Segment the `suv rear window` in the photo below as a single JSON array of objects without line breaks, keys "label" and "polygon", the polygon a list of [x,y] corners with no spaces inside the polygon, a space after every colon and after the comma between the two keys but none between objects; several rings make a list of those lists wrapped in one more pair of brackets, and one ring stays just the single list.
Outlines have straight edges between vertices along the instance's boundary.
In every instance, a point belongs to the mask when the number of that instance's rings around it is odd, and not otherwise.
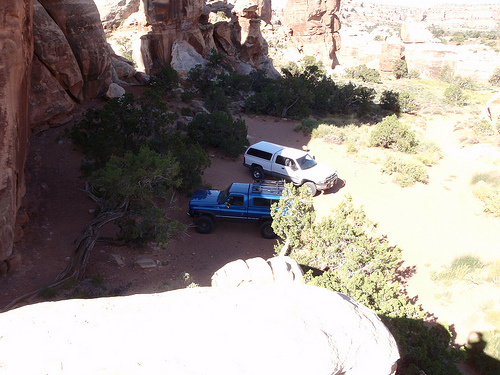
[{"label": "suv rear window", "polygon": [[247,154],[250,155],[254,156],[267,160],[271,160],[272,154],[268,152],[254,148],[250,148],[247,150]]}]

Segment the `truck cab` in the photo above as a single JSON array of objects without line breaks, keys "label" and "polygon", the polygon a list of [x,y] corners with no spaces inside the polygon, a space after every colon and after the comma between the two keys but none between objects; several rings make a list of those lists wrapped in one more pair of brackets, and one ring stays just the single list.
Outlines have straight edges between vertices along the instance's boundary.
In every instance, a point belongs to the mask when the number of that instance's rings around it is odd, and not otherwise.
[{"label": "truck cab", "polygon": [[188,215],[195,219],[195,227],[199,233],[207,234],[212,232],[217,221],[225,220],[228,221],[243,221],[260,223],[261,229],[261,235],[266,238],[274,238],[275,236],[271,226],[272,221],[271,212],[271,205],[279,201],[284,186],[284,182],[274,181],[257,181],[251,184],[245,183],[234,183],[224,190],[199,190],[194,193],[190,201]]}]

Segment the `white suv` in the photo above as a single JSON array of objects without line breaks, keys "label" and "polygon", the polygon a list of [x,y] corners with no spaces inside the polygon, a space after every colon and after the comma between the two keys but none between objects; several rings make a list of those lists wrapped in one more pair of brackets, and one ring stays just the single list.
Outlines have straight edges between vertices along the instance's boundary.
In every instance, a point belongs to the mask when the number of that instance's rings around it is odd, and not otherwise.
[{"label": "white suv", "polygon": [[250,169],[253,178],[257,180],[263,178],[267,174],[292,182],[297,186],[305,184],[312,195],[315,195],[318,190],[326,190],[334,186],[337,180],[337,172],[328,166],[317,163],[311,155],[304,151],[274,144],[266,141],[261,141],[249,147],[245,153],[243,164]]}]

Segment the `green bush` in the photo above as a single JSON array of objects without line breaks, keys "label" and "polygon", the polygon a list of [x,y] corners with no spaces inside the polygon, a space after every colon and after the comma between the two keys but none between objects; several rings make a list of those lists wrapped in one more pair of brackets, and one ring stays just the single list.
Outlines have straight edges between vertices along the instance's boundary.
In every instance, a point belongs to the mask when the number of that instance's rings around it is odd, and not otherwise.
[{"label": "green bush", "polygon": [[380,71],[370,68],[363,64],[355,67],[345,69],[345,77],[353,79],[360,80],[364,82],[378,83],[382,82],[381,81]]},{"label": "green bush", "polygon": [[399,59],[394,62],[392,70],[394,75],[397,79],[405,78],[408,74],[408,70],[407,63],[404,59]]},{"label": "green bush", "polygon": [[460,106],[463,106],[467,104],[467,97],[459,86],[455,85],[451,85],[445,90],[444,95],[445,100],[448,104]]},{"label": "green bush", "polygon": [[415,133],[406,125],[399,122],[396,115],[392,115],[384,118],[382,122],[378,123],[373,130],[370,137],[370,145],[374,147],[392,148],[405,153],[415,153],[418,143]]},{"label": "green bush", "polygon": [[399,92],[394,91],[390,90],[384,90],[381,95],[380,104],[381,108],[390,111],[394,113],[399,114],[401,110],[399,100]]},{"label": "green bush", "polygon": [[[459,352],[451,347],[451,335],[448,329],[440,325],[430,328],[423,321],[424,312],[410,301],[398,281],[398,271],[401,260],[402,249],[390,245],[387,237],[377,235],[377,224],[368,219],[362,208],[355,208],[350,197],[346,197],[330,215],[316,221],[311,197],[303,187],[296,189],[292,184],[288,184],[283,196],[271,211],[273,218],[273,229],[280,238],[289,240],[291,251],[289,255],[303,265],[318,270],[319,276],[308,275],[310,284],[346,294],[379,314],[395,338],[402,358],[398,373],[417,374],[421,371],[430,374],[460,374],[455,364],[461,358]],[[276,252],[281,251],[281,246],[276,245]]]},{"label": "green bush", "polygon": [[417,101],[414,95],[406,91],[403,91],[399,93],[398,101],[401,113],[415,113],[420,109],[420,105]]},{"label": "green bush", "polygon": [[417,150],[417,154],[414,158],[419,161],[426,165],[431,165],[435,164],[443,157],[443,153],[441,148],[436,142],[429,140],[419,140],[419,144]]},{"label": "green bush", "polygon": [[386,159],[381,170],[382,172],[390,175],[395,174],[395,182],[399,184],[402,187],[406,187],[414,185],[417,182],[427,183],[429,178],[425,165],[419,161],[414,159],[408,159],[389,155]]},{"label": "green bush", "polygon": [[478,135],[489,136],[490,136],[494,135],[494,131],[493,127],[489,121],[487,120],[481,120],[477,122],[476,121],[474,128],[474,133]]},{"label": "green bush", "polygon": [[240,119],[234,120],[230,114],[225,112],[216,112],[209,114],[200,114],[196,115],[192,122],[187,127],[187,133],[189,138],[203,145],[220,149],[226,155],[234,158],[241,154],[245,150],[245,146],[249,144],[247,138],[247,128],[244,120]]},{"label": "green bush", "polygon": [[161,154],[166,154],[170,151],[175,151],[176,158],[181,164],[179,175],[182,180],[180,190],[188,192],[194,189],[201,183],[203,170],[210,164],[210,160],[200,146],[181,133],[177,131],[174,125],[174,117],[166,112],[167,108],[165,104],[159,100],[159,93],[145,91],[143,97],[137,99],[131,94],[126,94],[120,98],[111,100],[101,109],[89,109],[85,114],[84,118],[71,129],[70,136],[74,143],[81,146],[85,155],[82,164],[82,168],[87,176],[93,171],[104,167],[112,155],[122,157],[127,152],[137,153],[141,147],[146,146]]},{"label": "green bush", "polygon": [[489,83],[494,86],[500,86],[500,67],[496,67],[493,72],[489,79]]},{"label": "green bush", "polygon": [[414,69],[413,69],[408,72],[407,78],[412,79],[420,79],[420,75],[419,71],[418,71]]},{"label": "green bush", "polygon": [[441,71],[439,75],[439,80],[440,80],[447,83],[452,83],[454,78],[454,71],[451,66],[447,65],[445,65]]},{"label": "green bush", "polygon": [[179,83],[179,79],[178,74],[176,70],[172,68],[170,64],[166,64],[157,72],[152,75],[150,79],[150,83],[152,86],[153,90],[157,91],[163,94],[171,93],[172,90],[178,87]]}]

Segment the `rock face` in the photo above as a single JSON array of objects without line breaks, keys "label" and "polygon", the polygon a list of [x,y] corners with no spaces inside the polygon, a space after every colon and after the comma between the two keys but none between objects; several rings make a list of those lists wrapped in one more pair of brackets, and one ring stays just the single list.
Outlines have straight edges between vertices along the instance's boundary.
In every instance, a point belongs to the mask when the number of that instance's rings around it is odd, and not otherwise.
[{"label": "rock face", "polygon": [[340,9],[341,0],[320,0],[315,2],[311,2],[303,0],[288,1],[284,9],[283,22],[290,30],[290,39],[301,54],[313,56],[324,62],[326,67],[332,68],[337,64],[336,53],[340,48],[340,38],[339,31],[341,27],[340,21],[337,14]]},{"label": "rock face", "polygon": [[33,49],[32,16],[32,0],[1,0],[0,5],[0,270],[4,260],[11,256],[12,251],[16,213],[20,206],[25,189],[24,168],[27,153],[29,128],[29,119],[28,102],[29,98]]},{"label": "rock face", "polygon": [[[259,5],[239,2],[234,6],[218,2],[206,6],[203,0],[159,0],[155,1],[145,0],[143,9],[147,21],[151,26],[151,31],[141,36],[141,47],[136,49],[141,51],[141,61],[147,74],[154,73],[166,63],[171,63],[176,66],[185,65],[180,72],[181,78],[188,72],[184,69],[190,65],[179,60],[179,56],[191,56],[190,61],[199,60],[199,57],[206,58],[212,49],[215,48],[226,53],[235,67],[242,63],[247,64],[258,70],[265,69],[269,76],[276,74],[267,56],[267,44],[262,36],[260,29],[260,20],[258,16]],[[215,24],[208,22],[210,12],[222,12],[229,16],[229,21],[220,21]],[[262,9],[266,9],[267,2],[262,2]]]},{"label": "rock face", "polygon": [[[0,314],[0,324],[3,328],[0,343],[2,374],[56,373],[61,371],[78,374],[116,373],[123,374],[228,374],[298,374],[388,375],[395,373],[399,353],[393,337],[375,313],[345,295],[320,288],[294,283],[280,286],[229,288],[190,288],[158,294],[83,300],[71,300],[33,305]],[[30,353],[30,360],[26,360],[26,353]]]}]

